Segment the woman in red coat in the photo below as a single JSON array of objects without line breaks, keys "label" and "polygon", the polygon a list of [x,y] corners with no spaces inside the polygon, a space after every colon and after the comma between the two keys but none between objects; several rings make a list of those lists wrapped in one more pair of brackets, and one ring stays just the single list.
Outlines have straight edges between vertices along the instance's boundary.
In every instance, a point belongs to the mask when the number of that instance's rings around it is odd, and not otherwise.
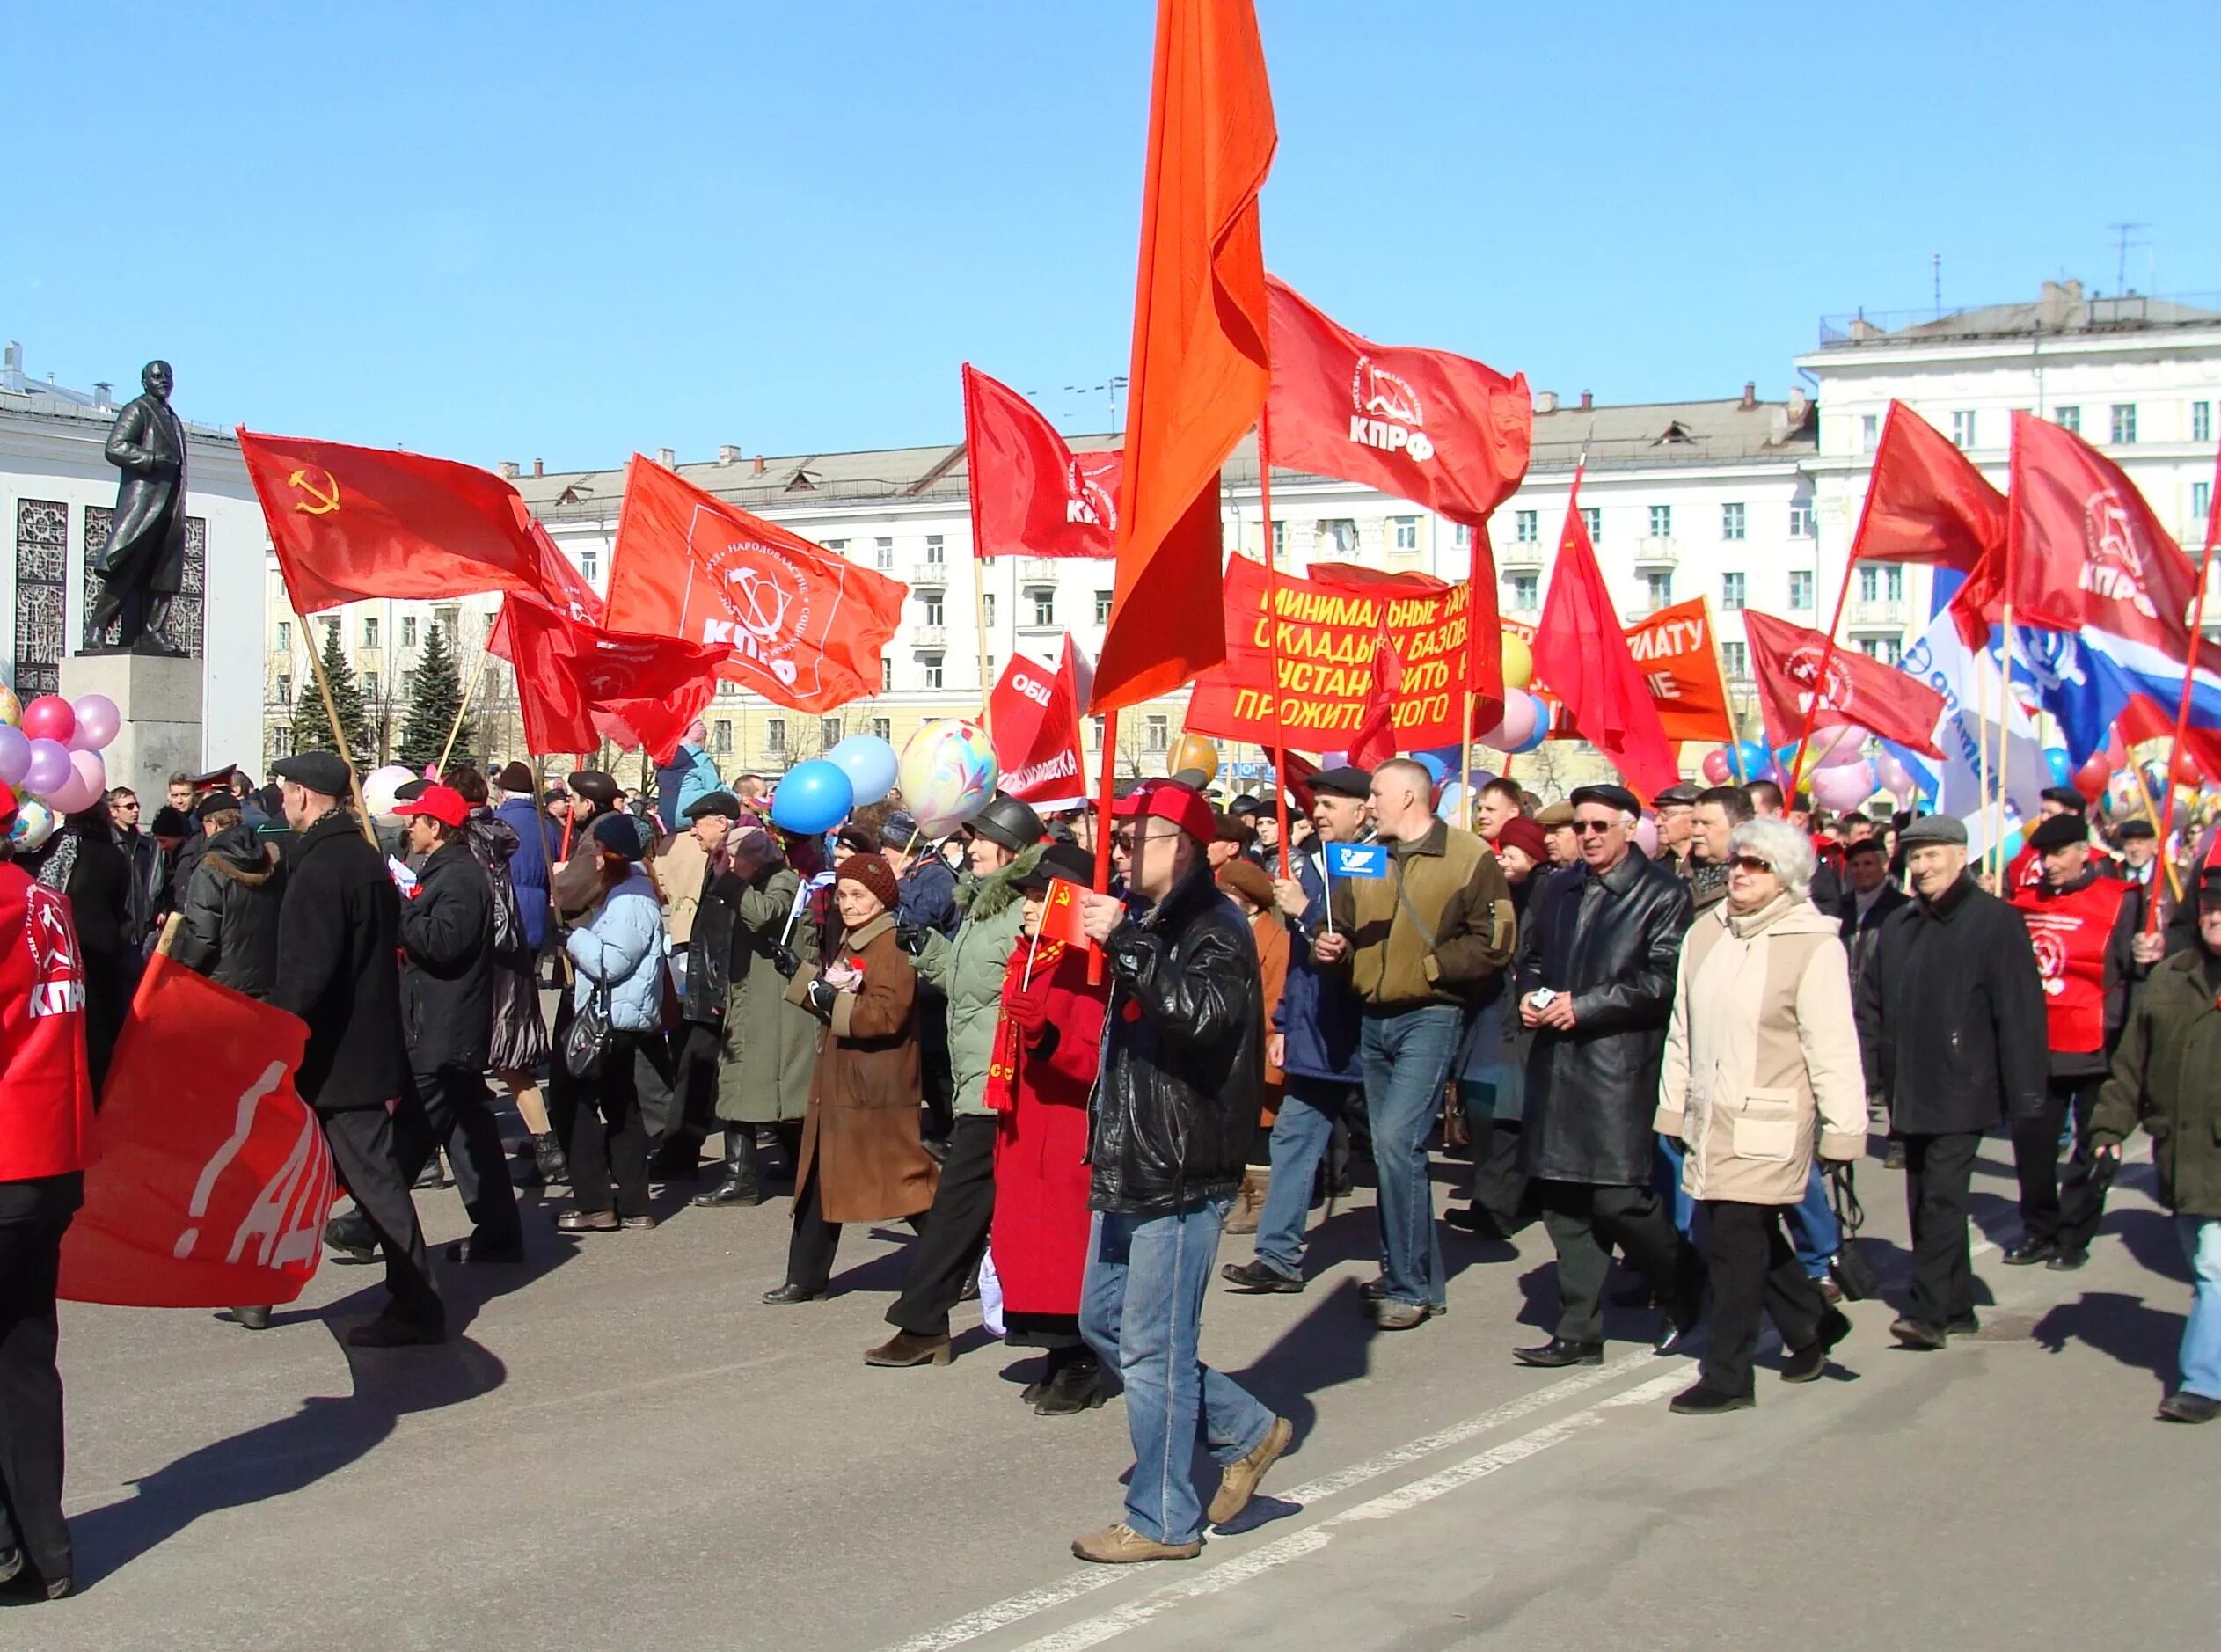
[{"label": "woman in red coat", "polygon": [[1071,1415],[1103,1403],[1100,1363],[1079,1334],[1078,1315],[1089,1235],[1088,1099],[1097,1075],[1108,983],[1089,986],[1086,948],[1040,936],[1052,878],[1087,888],[1092,880],[1092,858],[1070,844],[1049,847],[1035,869],[1015,881],[1024,896],[1022,937],[1008,963],[985,1100],[1000,1119],[995,1157],[996,1200],[990,1240],[992,1260],[1003,1291],[1007,1344],[1047,1350],[1042,1376],[1022,1393],[1039,1415]]}]

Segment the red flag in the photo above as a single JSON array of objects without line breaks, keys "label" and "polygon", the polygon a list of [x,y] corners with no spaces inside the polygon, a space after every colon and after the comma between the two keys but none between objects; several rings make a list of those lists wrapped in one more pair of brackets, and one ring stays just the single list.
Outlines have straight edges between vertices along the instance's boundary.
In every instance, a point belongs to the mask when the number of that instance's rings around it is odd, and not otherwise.
[{"label": "red flag", "polygon": [[2004,589],[2003,567],[2005,554],[2003,547],[1984,554],[1946,605],[1963,645],[1971,649],[1986,647],[1991,625],[1999,622]]},{"label": "red flag", "polygon": [[617,712],[654,755],[668,749],[714,696],[716,674],[727,651],[720,645],[696,645],[675,638],[622,633],[574,621],[537,603],[509,600],[500,623],[513,629],[520,706],[528,750],[538,754],[588,749],[599,742],[591,713],[597,708]]},{"label": "red flag", "polygon": [[1577,500],[1582,472],[1576,470],[1550,588],[1531,646],[1534,669],[1577,721],[1583,735],[1612,759],[1631,788],[1647,799],[1678,782],[1678,765],[1644,675],[1635,662],[1597,561]]},{"label": "red flag", "polygon": [[1899,562],[1946,567],[1971,574],[1985,555],[2004,547],[2006,530],[2006,499],[1959,450],[1904,404],[1893,400],[1888,408],[1850,557],[1852,561]]},{"label": "red flag", "polygon": [[2015,625],[2075,631],[2093,623],[2125,633],[2144,632],[2174,649],[2174,659],[2188,659],[2187,611],[2195,593],[2195,576],[2188,559],[2121,468],[2064,428],[2017,411],[2013,418],[2006,567]]},{"label": "red flag", "polygon": [[1094,945],[1084,931],[1082,897],[1087,892],[1081,885],[1062,879],[1052,879],[1045,895],[1039,932],[1040,940],[1060,941],[1077,947],[1088,948]]},{"label": "red flag", "polygon": [[712,495],[636,453],[629,467],[610,576],[606,619],[610,629],[721,646],[727,652],[718,672],[777,705],[820,713],[880,691],[881,649],[896,630],[907,588]]},{"label": "red flag", "polygon": [[1135,704],[1176,688],[1224,657],[1220,467],[1262,410],[1268,389],[1267,296],[1256,202],[1277,142],[1270,96],[1252,0],[1159,0],[1132,347],[1126,466],[1118,506],[1114,604],[1100,653],[1092,710],[1103,712]]},{"label": "red flag", "polygon": [[1627,644],[1658,712],[1662,727],[1669,742],[1714,741],[1732,742],[1735,737],[1726,687],[1722,679],[1707,599],[1699,597],[1658,610],[1625,629]]},{"label": "red flag", "polygon": [[[539,559],[541,590],[536,600],[580,623],[598,627],[603,623],[604,603],[570,559],[557,548],[543,524],[535,520],[530,528]],[[495,657],[515,663],[516,658],[508,616],[514,603],[506,601],[488,637],[486,647]]]},{"label": "red flag", "polygon": [[1395,757],[1397,748],[1393,721],[1394,703],[1403,682],[1403,665],[1384,624],[1377,633],[1370,666],[1369,685],[1348,749],[1348,762],[1355,766],[1370,770]]},{"label": "red flag", "polygon": [[963,370],[967,461],[976,557],[1008,556],[1110,558],[1113,554],[1122,455],[1118,450],[1074,454],[1055,428],[1024,397],[966,363]]},{"label": "red flag", "polygon": [[1088,788],[1082,760],[1077,644],[1067,632],[1059,667],[1052,673],[1023,654],[1012,658],[990,697],[989,720],[999,769],[998,789],[1038,808],[1070,807],[1086,801]]},{"label": "red flag", "polygon": [[1305,566],[1303,577],[1314,583],[1340,588],[1355,588],[1377,585],[1386,585],[1415,592],[1439,593],[1453,588],[1451,582],[1416,570],[1392,573],[1356,564],[1334,561],[1311,561]]},{"label": "red flag", "polygon": [[59,1295],[71,1300],[144,1306],[217,1307],[292,1302],[317,1269],[320,1235],[335,1190],[332,1163],[319,1125],[293,1086],[308,1031],[299,1019],[208,981],[163,954],[150,959],[120,1037],[102,1097],[104,1157],[85,1176],[84,1200],[62,1245]]},{"label": "red flag", "polygon": [[508,481],[474,467],[427,456],[311,440],[252,434],[241,428],[237,435],[295,610],[308,615],[365,597],[427,599],[501,591],[543,595],[541,556],[523,501]]},{"label": "red flag", "polygon": [[[1816,729],[1847,724],[1861,725],[1878,736],[1932,757],[1942,757],[1933,735],[1946,705],[1942,696],[1913,676],[1853,649],[1828,649],[1825,635],[1751,609],[1743,617],[1752,667],[1772,744],[1794,742],[1817,696],[1811,722]],[[1819,682],[1823,657],[1828,662],[1825,686]]]}]

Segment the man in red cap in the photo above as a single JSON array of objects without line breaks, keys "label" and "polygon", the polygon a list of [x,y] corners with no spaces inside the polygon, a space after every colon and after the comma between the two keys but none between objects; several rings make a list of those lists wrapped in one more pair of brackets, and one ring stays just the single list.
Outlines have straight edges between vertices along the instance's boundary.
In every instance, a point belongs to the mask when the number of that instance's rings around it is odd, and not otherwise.
[{"label": "man in red cap", "polygon": [[[1198,792],[1173,781],[1138,786],[1114,810],[1134,908],[1107,894],[1084,897],[1084,928],[1107,955],[1112,981],[1091,1122],[1092,1229],[1081,1306],[1081,1331],[1102,1360],[1121,1371],[1136,1458],[1121,1523],[1074,1539],[1076,1556],[1106,1564],[1193,1557],[1200,1553],[1202,1524],[1233,1520],[1292,1438],[1292,1428],[1229,1378],[1202,1364],[1196,1354],[1203,1297],[1224,1222],[1242,1174],[1263,1091],[1261,983],[1250,926],[1213,882],[1206,852],[1216,830],[1212,809]],[[1188,1466],[1200,1425],[1223,1476],[1207,1511],[1200,1504]]]}]

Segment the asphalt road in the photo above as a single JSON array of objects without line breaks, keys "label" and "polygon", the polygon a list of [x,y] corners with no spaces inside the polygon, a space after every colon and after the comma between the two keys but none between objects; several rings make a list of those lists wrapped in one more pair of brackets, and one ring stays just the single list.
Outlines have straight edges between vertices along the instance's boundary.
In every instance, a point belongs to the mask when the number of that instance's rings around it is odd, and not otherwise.
[{"label": "asphalt road", "polygon": [[[2211,1648],[2221,1604],[2210,1537],[2221,1434],[2152,1422],[2188,1297],[2171,1230],[2132,1166],[2088,1269],[2068,1276],[1979,1259],[1985,1329],[1940,1355],[1896,1351],[1885,1304],[1855,1305],[1856,1332],[1823,1383],[1791,1388],[1762,1368],[1757,1410],[1699,1420],[1664,1410],[1694,1364],[1647,1353],[1648,1315],[1618,1315],[1608,1365],[1566,1376],[1516,1368],[1506,1351],[1549,1316],[1548,1243],[1535,1229],[1513,1250],[1450,1235],[1452,1314],[1405,1334],[1377,1334],[1356,1310],[1373,1235],[1364,1195],[1321,1235],[1326,1269],[1302,1297],[1211,1296],[1205,1351],[1297,1422],[1299,1439],[1244,1521],[1193,1562],[1093,1569],[1069,1558],[1069,1538],[1117,1517],[1127,1437],[1119,1402],[1077,1419],[1036,1419],[1016,1395],[1033,1363],[996,1345],[967,1307],[953,1367],[886,1372],[861,1365],[901,1275],[905,1232],[848,1231],[832,1301],[776,1310],[756,1301],[782,1276],[786,1209],[683,1212],[657,1232],[561,1240],[534,1195],[526,1268],[447,1271],[456,1338],[443,1349],[349,1352],[333,1334],[376,1306],[376,1270],[326,1265],[303,1300],[257,1335],[210,1313],[64,1307],[72,1512],[84,1593],[0,1619],[0,1645],[40,1648],[760,1648],[955,1652],[1099,1646],[1419,1648],[1550,1645],[2041,1648],[2131,1636],[2141,1648]],[[1871,1162],[1861,1178],[1884,1270],[1903,1267],[1900,1179]],[[1977,1217],[1993,1239],[2013,1239],[2008,1148],[1994,1139],[1984,1154]],[[465,1227],[453,1192],[419,1195],[435,1238]]]}]

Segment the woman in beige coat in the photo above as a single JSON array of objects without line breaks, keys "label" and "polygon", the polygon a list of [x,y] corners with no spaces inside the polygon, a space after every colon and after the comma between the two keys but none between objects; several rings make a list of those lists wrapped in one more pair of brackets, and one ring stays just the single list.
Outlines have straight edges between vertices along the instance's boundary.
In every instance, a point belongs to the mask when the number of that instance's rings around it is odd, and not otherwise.
[{"label": "woman in beige coat", "polygon": [[1684,940],[1655,1129],[1685,1144],[1683,1187],[1708,1218],[1707,1256],[1713,1329],[1698,1384],[1672,1400],[1673,1411],[1702,1414],[1753,1405],[1752,1359],[1763,1312],[1773,1319],[1786,1342],[1785,1381],[1814,1380],[1850,1326],[1804,1272],[1781,1228],[1780,1216],[1803,1198],[1816,1148],[1823,1160],[1854,1160],[1864,1153],[1867,1115],[1846,959],[1836,920],[1819,912],[1808,898],[1816,860],[1806,836],[1781,821],[1754,820],[1737,826],[1731,836],[1728,898],[1699,917]]}]

